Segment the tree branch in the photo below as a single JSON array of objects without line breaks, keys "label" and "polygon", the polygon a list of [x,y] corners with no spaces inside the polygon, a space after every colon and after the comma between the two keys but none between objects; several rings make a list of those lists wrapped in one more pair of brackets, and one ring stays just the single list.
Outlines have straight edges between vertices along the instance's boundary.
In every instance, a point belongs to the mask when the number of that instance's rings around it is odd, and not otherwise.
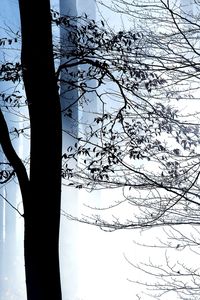
[{"label": "tree branch", "polygon": [[0,108],[0,143],[5,154],[8,160],[12,166],[15,171],[18,178],[19,183],[22,195],[23,200],[26,194],[27,196],[28,190],[29,181],[26,169],[24,165],[13,147],[10,139],[9,132],[6,122],[6,121],[2,112]]}]

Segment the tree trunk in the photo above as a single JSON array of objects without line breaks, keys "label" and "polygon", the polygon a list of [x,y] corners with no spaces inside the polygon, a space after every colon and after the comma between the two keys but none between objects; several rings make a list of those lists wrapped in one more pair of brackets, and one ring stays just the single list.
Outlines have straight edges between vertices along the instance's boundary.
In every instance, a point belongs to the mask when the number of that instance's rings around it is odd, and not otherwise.
[{"label": "tree trunk", "polygon": [[24,205],[25,231],[24,243],[25,257],[25,265],[27,292],[27,296],[28,300],[61,300],[60,274],[59,267],[59,235],[60,213],[61,175],[61,114],[57,84],[56,82],[53,58],[51,25],[50,10],[50,4],[48,0],[43,0],[40,4],[34,0],[19,0],[21,21],[22,41],[22,56],[23,76],[30,117],[31,134],[30,179],[28,192],[23,199]]}]

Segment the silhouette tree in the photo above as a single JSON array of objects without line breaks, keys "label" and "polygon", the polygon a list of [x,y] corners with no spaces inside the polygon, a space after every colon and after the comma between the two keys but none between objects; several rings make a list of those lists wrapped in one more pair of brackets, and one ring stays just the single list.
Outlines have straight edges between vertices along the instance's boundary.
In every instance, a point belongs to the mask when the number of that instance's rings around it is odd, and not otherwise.
[{"label": "silhouette tree", "polygon": [[[61,299],[59,264],[58,251],[60,208],[61,178],[61,114],[58,90],[54,68],[51,26],[50,5],[49,1],[44,1],[40,9],[34,1],[27,2],[23,0],[19,2],[21,22],[21,32],[22,44],[21,63],[19,68],[21,69],[25,88],[30,120],[30,153],[30,176],[28,176],[25,166],[15,151],[11,143],[8,129],[2,111],[0,115],[0,125],[1,129],[0,138],[2,148],[9,162],[17,176],[19,183],[23,200],[25,229],[24,238],[25,268],[26,274],[27,300],[51,299]],[[12,69],[12,65],[7,64],[7,69],[2,67],[1,72],[6,73],[9,77],[9,65]],[[16,64],[13,69],[14,71],[12,75],[17,74]],[[5,80],[17,80],[12,78],[4,77]],[[37,22],[35,22],[35,16],[37,16]]]},{"label": "silhouette tree", "polygon": [[[124,219],[115,215],[112,220],[105,219],[99,214],[79,219],[75,216],[68,217],[109,230],[132,228],[150,228],[170,225],[191,224],[198,224],[199,160],[198,152],[199,138],[199,126],[194,113],[183,112],[180,101],[188,101],[197,96],[191,93],[198,90],[198,50],[196,44],[197,24],[179,14],[174,10],[165,7],[170,16],[171,33],[155,32],[147,27],[115,32],[102,21],[98,24],[84,16],[76,18],[60,15],[53,11],[51,20],[49,2],[45,1],[45,6],[39,12],[32,0],[28,5],[21,0],[20,9],[22,28],[22,64],[5,63],[1,69],[2,79],[15,82],[23,76],[30,119],[31,138],[30,165],[30,179],[24,165],[13,149],[3,114],[0,115],[0,142],[9,162],[18,178],[23,198],[25,226],[25,263],[28,300],[55,298],[61,299],[58,257],[58,242],[60,207],[61,176],[66,180],[66,184],[80,188],[84,187],[89,190],[105,188],[120,189],[123,197],[107,206],[114,209],[127,204],[134,209],[131,220],[126,214]],[[76,143],[61,153],[61,113],[58,90],[61,81],[71,90],[79,90],[78,97],[74,102],[84,109],[94,96],[98,101],[98,111],[94,112],[94,120],[89,124],[84,124],[84,130],[80,132]],[[52,46],[51,21],[67,32],[66,47],[60,47],[58,43]],[[12,169],[1,172],[3,180],[10,180],[14,174]],[[74,118],[70,104],[62,112],[70,118]],[[55,73],[53,59],[58,60],[66,57]],[[180,20],[195,26],[194,30],[179,26]],[[76,169],[69,166],[72,160],[78,161]],[[35,14],[39,22],[33,27]],[[60,74],[62,70],[66,70],[64,78]],[[72,134],[65,129],[65,134]],[[85,68],[74,68],[82,65]],[[13,100],[6,98],[4,102]]]},{"label": "silhouette tree", "polygon": [[[103,21],[100,26],[92,20],[88,20],[87,16],[75,19],[67,16],[60,16],[54,11],[51,18],[48,0],[42,10],[38,14],[38,20],[41,19],[37,26],[32,26],[34,17],[37,10],[34,2],[28,5],[20,1],[22,50],[21,63],[7,62],[1,66],[1,80],[13,82],[14,86],[23,78],[26,94],[26,100],[30,121],[30,177],[26,170],[26,163],[21,160],[12,146],[10,135],[14,133],[18,135],[23,134],[26,129],[19,129],[15,128],[13,132],[9,132],[4,116],[1,110],[1,134],[0,139],[2,148],[8,160],[8,169],[3,168],[1,172],[2,183],[11,180],[16,174],[21,190],[24,209],[25,233],[25,240],[24,244],[27,293],[28,299],[46,299],[54,296],[57,300],[61,297],[59,272],[58,249],[60,206],[61,174],[64,179],[69,171],[66,162],[67,154],[63,153],[63,166],[61,171],[61,111],[59,101],[58,88],[61,81],[70,89],[78,89],[79,93],[77,101],[82,105],[88,102],[88,95],[94,94],[99,99],[100,103],[104,103],[103,94],[99,94],[99,90],[105,82],[112,82],[118,87],[123,100],[120,107],[116,107],[112,127],[114,128],[129,103],[125,90],[138,90],[145,80],[147,84],[150,77],[155,76],[155,85],[163,84],[161,80],[151,73],[147,65],[132,58],[131,63],[127,62],[127,56],[130,52],[130,43],[136,41],[141,37],[140,33],[133,34],[108,32],[105,28]],[[51,33],[51,21],[67,30],[66,48],[54,44],[54,54]],[[4,108],[8,104],[20,107],[21,96],[14,92],[10,96],[1,95]],[[65,57],[66,61],[58,67],[55,73],[53,57],[56,60]],[[73,118],[70,102],[69,107],[64,105],[65,109],[62,113]],[[103,120],[109,118],[104,114],[100,113],[94,123],[99,123],[102,115]],[[8,39],[1,39],[1,46],[14,42]],[[85,149],[81,146],[76,146],[79,152],[84,153]],[[63,78],[59,73],[64,69],[67,75]],[[86,66],[82,70],[73,67],[82,65]],[[38,30],[44,22],[43,30]],[[127,71],[131,76],[129,81]],[[67,47],[73,43],[74,47]],[[78,140],[83,139],[80,134]],[[138,47],[134,46],[136,53]],[[111,60],[112,54],[116,55]],[[140,79],[138,84],[136,78]]]}]

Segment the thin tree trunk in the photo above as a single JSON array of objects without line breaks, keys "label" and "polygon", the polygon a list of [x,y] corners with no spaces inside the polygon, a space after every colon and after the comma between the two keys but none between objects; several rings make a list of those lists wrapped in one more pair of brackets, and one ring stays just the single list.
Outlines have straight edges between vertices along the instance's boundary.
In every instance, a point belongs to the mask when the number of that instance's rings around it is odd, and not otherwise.
[{"label": "thin tree trunk", "polygon": [[51,20],[50,15],[50,4],[48,0],[43,0],[41,4],[34,0],[19,0],[22,36],[22,54],[23,76],[27,100],[29,108],[31,132],[30,180],[28,196],[24,197],[25,239],[24,243],[25,251],[25,268],[26,274],[27,296],[28,300],[61,300],[60,274],[59,267],[59,235],[60,213],[61,175],[61,114],[58,91],[55,75],[52,46]]}]

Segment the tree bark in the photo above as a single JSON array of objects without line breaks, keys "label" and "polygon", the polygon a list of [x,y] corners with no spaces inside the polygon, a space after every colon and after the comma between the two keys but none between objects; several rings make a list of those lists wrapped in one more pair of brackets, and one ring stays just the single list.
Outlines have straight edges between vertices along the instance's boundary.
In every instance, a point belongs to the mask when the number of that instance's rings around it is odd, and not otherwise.
[{"label": "tree bark", "polygon": [[51,25],[50,8],[50,4],[48,0],[43,0],[40,4],[34,0],[19,0],[20,14],[21,18],[22,52],[21,57],[23,69],[23,77],[29,111],[31,132],[30,151],[30,174],[28,194],[23,200],[24,206],[25,234],[24,239],[25,265],[27,292],[27,300],[61,300],[61,293],[59,263],[59,235],[60,213],[61,183],[61,133],[61,113],[59,97],[54,68]]}]

